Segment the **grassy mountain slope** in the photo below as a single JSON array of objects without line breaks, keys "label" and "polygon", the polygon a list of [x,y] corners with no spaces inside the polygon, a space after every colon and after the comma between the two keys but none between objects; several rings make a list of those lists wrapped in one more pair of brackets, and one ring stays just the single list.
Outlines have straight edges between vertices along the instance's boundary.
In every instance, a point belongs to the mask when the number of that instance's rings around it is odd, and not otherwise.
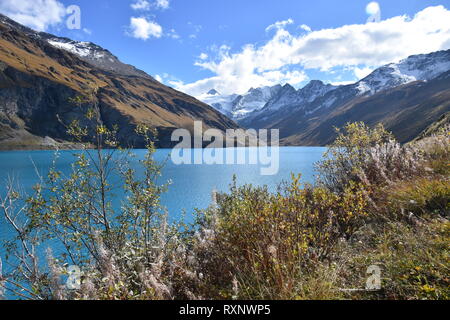
[{"label": "grassy mountain slope", "polygon": [[141,143],[133,132],[137,123],[144,123],[159,130],[159,147],[170,146],[170,132],[177,128],[191,129],[195,120],[202,120],[207,127],[220,129],[237,128],[236,124],[207,105],[187,95],[177,91],[158,82],[148,75],[129,75],[111,72],[94,66],[71,53],[51,46],[48,42],[40,38],[39,34],[32,36],[12,23],[0,23],[0,149],[20,148],[49,148],[48,142],[64,143],[68,139],[65,126],[75,119],[83,120],[87,105],[77,107],[69,102],[70,98],[79,95],[85,95],[95,91],[96,105],[102,121],[107,126],[118,124],[120,128],[119,137],[121,144],[139,147]]}]

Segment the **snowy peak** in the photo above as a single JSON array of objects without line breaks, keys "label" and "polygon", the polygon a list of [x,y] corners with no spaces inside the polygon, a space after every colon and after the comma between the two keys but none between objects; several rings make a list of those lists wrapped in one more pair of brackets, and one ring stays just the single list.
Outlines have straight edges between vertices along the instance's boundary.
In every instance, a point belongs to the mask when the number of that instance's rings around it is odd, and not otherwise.
[{"label": "snowy peak", "polygon": [[298,109],[302,108],[305,104],[313,101],[338,87],[329,84],[325,84],[321,81],[317,80],[313,80],[301,89],[297,90],[293,87],[291,85],[287,84],[283,87],[278,96],[271,100],[264,109],[263,112],[280,110],[287,108],[294,108]]},{"label": "snowy peak", "polygon": [[249,114],[263,108],[267,103],[271,99],[282,89],[281,85],[277,85],[272,87],[251,88],[248,92],[242,95],[235,94],[229,95],[222,95],[214,89],[211,90],[205,95],[198,97],[199,99],[215,108],[217,110],[230,117],[235,120],[239,120],[244,118]]},{"label": "snowy peak", "polygon": [[367,93],[372,94],[401,85],[417,81],[428,81],[437,77],[450,69],[450,50],[445,51],[440,51],[429,54],[424,54],[411,56],[397,63],[392,63],[384,66],[377,69],[368,76],[357,83],[356,85],[361,94]]},{"label": "snowy peak", "polygon": [[198,98],[226,115],[238,121],[268,113],[272,113],[281,109],[294,108],[302,108],[306,103],[311,102],[337,87],[322,82],[318,80],[313,80],[302,89],[297,90],[289,84],[262,87],[258,88],[252,88],[246,93],[242,95],[236,95],[223,96],[219,94],[213,89],[206,94]]},{"label": "snowy peak", "polygon": [[303,88],[298,91],[298,95],[305,101],[307,102],[311,102],[318,98],[319,97],[323,96],[330,91],[331,91],[337,88],[337,86],[334,86],[330,84],[324,84],[322,81],[318,80],[313,80],[310,82]]},{"label": "snowy peak", "polygon": [[43,32],[38,32],[24,26],[5,16],[0,13],[0,21],[2,25],[8,28],[25,33],[29,37],[34,39],[43,41],[55,48],[63,50],[75,55],[82,60],[96,67],[105,71],[128,76],[137,76],[151,78],[148,74],[130,65],[122,63],[119,59],[107,50],[91,42],[75,41],[67,38],[54,36],[54,35]]},{"label": "snowy peak", "polygon": [[276,85],[278,86],[270,87],[252,88],[244,95],[239,96],[234,102],[234,110],[235,116],[237,119],[246,117],[249,114],[253,112],[261,110],[267,103],[271,99],[278,94],[278,92],[282,89],[281,85]]},{"label": "snowy peak", "polygon": [[87,42],[75,41],[70,39],[52,36],[45,34],[40,34],[45,36],[45,40],[51,45],[56,48],[64,50],[74,54],[84,61],[93,65],[96,67],[106,71],[123,75],[132,76],[151,77],[144,72],[135,68],[135,67],[123,63],[115,56],[105,49],[91,42]]},{"label": "snowy peak", "polygon": [[80,42],[62,38],[55,38],[57,37],[46,40],[48,43],[55,47],[72,53],[80,57],[84,58],[88,57],[93,58],[98,60],[104,58],[107,51],[99,47],[92,43],[88,42]]}]

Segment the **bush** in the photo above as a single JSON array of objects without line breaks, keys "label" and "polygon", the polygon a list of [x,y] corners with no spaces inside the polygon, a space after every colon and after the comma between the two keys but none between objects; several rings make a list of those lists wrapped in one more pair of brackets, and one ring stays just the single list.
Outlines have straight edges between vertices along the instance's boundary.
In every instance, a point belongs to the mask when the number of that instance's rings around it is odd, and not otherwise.
[{"label": "bush", "polygon": [[[5,240],[9,263],[13,266],[12,271],[3,276],[7,288],[13,296],[29,299],[171,299],[176,296],[172,288],[174,275],[181,272],[178,267],[182,258],[177,252],[183,245],[178,232],[178,226],[169,226],[166,221],[166,212],[160,204],[160,196],[166,189],[166,185],[156,184],[162,166],[153,159],[154,148],[152,131],[144,125],[138,125],[136,130],[147,143],[147,151],[138,174],[129,162],[134,156],[129,150],[103,149],[103,146],[116,147],[115,130],[107,128],[100,123],[94,109],[89,109],[86,118],[97,123],[91,133],[74,121],[67,129],[80,143],[84,140],[97,141],[96,149],[85,149],[75,153],[71,173],[67,176],[52,167],[47,177],[34,187],[34,194],[30,196],[22,195],[11,183],[8,187],[8,195],[0,202],[0,206],[11,229],[16,232],[16,238]],[[69,291],[62,282],[68,275],[70,265],[74,265],[84,272],[81,290]],[[125,191],[126,196],[119,209],[113,207],[112,202],[115,196],[111,179],[113,173],[120,178],[119,184]],[[48,252],[48,269],[38,258],[48,240],[55,246],[63,249],[55,258],[52,252]],[[85,138],[93,133],[92,139]]]},{"label": "bush", "polygon": [[319,182],[331,190],[336,192],[340,192],[352,181],[358,183],[362,183],[368,187],[375,186],[385,185],[420,174],[423,169],[420,165],[421,157],[420,153],[414,148],[406,146],[402,146],[394,140],[392,134],[386,131],[382,125],[378,125],[372,129],[368,127],[363,123],[350,123],[343,130],[337,129],[338,136],[336,140],[329,148],[325,156],[325,160],[319,163],[317,166],[319,173]]},{"label": "bush", "polygon": [[[200,254],[198,264],[202,270],[213,270],[213,275],[205,274],[206,278],[213,282],[209,286],[221,288],[222,292],[216,292],[215,296],[225,298],[236,296],[243,299],[292,299],[299,296],[299,280],[305,275],[314,272],[316,264],[331,258],[333,250],[339,239],[350,236],[361,224],[366,214],[365,190],[359,185],[349,185],[340,196],[324,188],[300,185],[300,177],[293,177],[292,183],[284,187],[282,191],[276,194],[271,194],[264,188],[255,188],[251,186],[237,187],[233,184],[229,194],[219,194],[217,209],[211,208],[203,222],[204,229],[212,230],[214,236],[206,247],[209,252],[210,259],[204,260],[205,253]],[[233,292],[233,280],[237,281],[239,292]]]}]

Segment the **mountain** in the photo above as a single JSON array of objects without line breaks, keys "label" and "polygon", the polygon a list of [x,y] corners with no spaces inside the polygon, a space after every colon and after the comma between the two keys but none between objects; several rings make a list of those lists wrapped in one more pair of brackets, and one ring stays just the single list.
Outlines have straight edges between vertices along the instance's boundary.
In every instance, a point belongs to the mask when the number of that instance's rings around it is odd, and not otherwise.
[{"label": "mountain", "polygon": [[435,78],[446,71],[450,70],[450,51],[439,51],[434,53],[411,56],[397,63],[392,63],[377,69],[368,76],[357,83],[357,87],[360,91],[361,94],[369,93],[370,94],[374,94],[381,91],[416,81],[428,81]]},{"label": "mountain", "polygon": [[256,128],[266,128],[271,126],[273,119],[278,119],[282,117],[287,117],[294,112],[305,109],[310,103],[323,96],[327,93],[337,88],[337,87],[329,84],[325,84],[321,81],[317,80],[313,80],[301,89],[297,90],[289,84],[284,85],[280,91],[271,99],[267,103],[264,107],[250,114],[248,114],[246,118],[240,120],[240,123],[244,126]]},{"label": "mountain", "polygon": [[[450,111],[450,71],[430,81],[416,81],[370,95],[359,96],[348,99],[343,99],[341,104],[334,105],[330,108],[320,108],[311,114],[300,112],[292,114],[290,118],[282,119],[274,125],[279,128],[283,145],[326,145],[332,142],[335,137],[334,127],[342,127],[349,122],[362,121],[372,126],[378,123],[383,123],[386,128],[393,133],[400,142],[405,143],[414,139],[430,125],[435,122],[444,114]],[[331,97],[325,97],[315,102],[315,107]],[[336,92],[328,94],[336,96]]]},{"label": "mountain", "polygon": [[405,142],[415,138],[420,132],[439,119],[442,114],[449,111],[450,100],[448,94],[450,87],[448,72],[450,68],[450,50],[412,56],[397,63],[392,63],[378,68],[365,78],[353,84],[338,87],[325,84],[319,81],[312,81],[302,89],[296,90],[287,83],[264,107],[238,120],[239,124],[248,128],[256,128],[279,129],[283,144],[292,145],[324,145],[332,142],[335,136],[333,126],[339,127],[350,121],[365,121],[371,124],[384,123],[388,129],[393,131],[400,141]]},{"label": "mountain", "polygon": [[242,95],[235,94],[229,95],[222,95],[214,89],[212,89],[205,95],[199,97],[200,100],[212,106],[217,110],[227,116],[235,120],[240,120],[245,119],[249,115],[262,109],[271,99],[277,95],[282,88],[280,84],[275,86],[269,87],[251,88],[248,92]]},{"label": "mountain", "polygon": [[70,140],[66,126],[74,120],[79,120],[82,124],[86,123],[84,114],[93,104],[87,103],[81,106],[75,106],[69,102],[72,97],[94,93],[96,111],[104,125],[111,127],[117,123],[120,129],[118,134],[121,145],[126,146],[143,147],[143,141],[133,132],[137,124],[144,123],[159,130],[159,147],[171,146],[170,136],[173,129],[184,128],[192,131],[194,120],[202,120],[205,128],[216,128],[223,131],[229,128],[237,128],[236,124],[203,102],[175,90],[160,83],[144,72],[122,62],[107,50],[88,42],[79,42],[45,33],[36,32],[0,14],[0,149],[31,149],[47,148],[66,143]]}]

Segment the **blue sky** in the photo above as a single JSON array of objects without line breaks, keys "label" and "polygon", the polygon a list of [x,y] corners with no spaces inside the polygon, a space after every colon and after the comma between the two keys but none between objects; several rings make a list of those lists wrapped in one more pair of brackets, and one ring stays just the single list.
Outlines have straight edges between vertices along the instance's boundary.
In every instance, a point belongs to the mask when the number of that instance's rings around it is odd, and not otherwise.
[{"label": "blue sky", "polygon": [[[172,86],[197,96],[214,87],[223,93],[244,92],[253,86],[268,85],[288,82],[300,88],[313,78],[334,83],[344,83],[357,80],[378,66],[414,54],[450,48],[450,0],[379,0],[375,10],[379,7],[381,20],[368,23],[367,0],[117,0],[0,0],[0,11],[32,27],[78,40],[91,41],[108,49],[123,61],[132,64]],[[71,5],[78,5],[81,10],[81,30],[69,30],[65,25],[65,8]]]}]

